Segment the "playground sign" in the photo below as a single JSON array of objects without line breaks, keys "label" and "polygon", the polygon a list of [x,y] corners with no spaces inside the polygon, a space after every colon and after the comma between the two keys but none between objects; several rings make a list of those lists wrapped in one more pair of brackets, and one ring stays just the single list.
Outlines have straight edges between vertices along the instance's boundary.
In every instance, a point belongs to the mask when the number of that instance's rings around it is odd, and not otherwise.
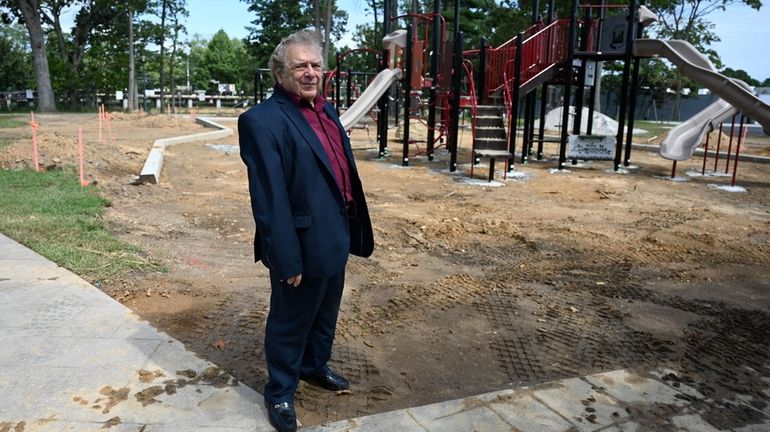
[{"label": "playground sign", "polygon": [[614,160],[614,151],[616,143],[616,136],[578,135],[570,135],[568,143],[567,158],[573,159],[596,160]]},{"label": "playground sign", "polygon": [[623,53],[625,49],[626,39],[628,36],[628,26],[627,17],[622,15],[617,15],[606,18],[603,26],[599,48],[600,52],[605,53]]}]

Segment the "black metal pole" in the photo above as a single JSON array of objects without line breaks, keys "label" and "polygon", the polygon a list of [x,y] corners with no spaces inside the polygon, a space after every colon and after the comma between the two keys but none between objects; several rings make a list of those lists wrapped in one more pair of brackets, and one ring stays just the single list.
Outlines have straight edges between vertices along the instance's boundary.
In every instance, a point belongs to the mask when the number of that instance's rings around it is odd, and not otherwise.
[{"label": "black metal pole", "polygon": [[[585,90],[586,62],[586,58],[581,58],[575,95],[575,108],[576,112],[573,121],[573,132],[576,136],[580,134],[582,123],[582,110],[584,103]],[[590,21],[590,8],[586,8],[583,26],[581,33],[580,48],[581,51],[586,51],[587,49]]]},{"label": "black metal pole", "polygon": [[628,99],[630,75],[631,75],[631,65],[633,57],[633,45],[635,24],[636,18],[637,0],[632,0],[627,17],[626,42],[622,80],[618,121],[618,126],[616,150],[613,170],[618,171],[621,163],[626,115],[626,106]]},{"label": "black metal pole", "polygon": [[462,70],[462,58],[463,34],[458,31],[455,35],[452,81],[453,97],[452,99],[451,114],[452,129],[450,147],[450,164],[449,171],[454,173],[457,169],[458,137],[459,131],[460,93]]},{"label": "black metal pole", "polygon": [[413,29],[412,25],[407,25],[406,30],[407,34],[406,51],[406,61],[403,79],[404,106],[403,145],[403,149],[402,166],[409,166],[409,148],[410,132],[411,84],[411,74],[413,66],[413,40],[412,42]]},{"label": "black metal pole", "polygon": [[[512,171],[515,164],[515,158],[516,140],[518,128],[518,123],[520,99],[522,50],[523,34],[519,32],[516,38],[516,44],[514,62],[514,86],[512,96],[511,118],[510,122],[509,153],[514,156],[509,163],[508,171]],[[521,162],[526,163],[526,148],[523,146]]]},{"label": "black metal pole", "polygon": [[353,73],[351,69],[347,70],[346,93],[346,108],[349,108],[351,106],[353,89]]},{"label": "black metal pole", "polygon": [[[522,156],[523,154],[522,163],[527,162],[531,153],[531,138],[530,133],[534,125],[534,108],[532,104],[534,101],[533,96],[537,96],[532,92],[528,92],[525,97],[524,108],[524,121],[522,137]],[[524,158],[525,155],[526,161]]]},{"label": "black metal pole", "polygon": [[558,169],[564,169],[564,164],[566,160],[566,150],[569,130],[568,126],[570,107],[570,99],[572,87],[573,73],[573,64],[575,49],[576,18],[578,10],[578,0],[573,0],[569,29],[567,37],[568,51],[566,69],[566,82],[564,87],[564,91],[562,109],[562,119],[561,134],[560,149],[558,165]]},{"label": "black metal pole", "polygon": [[[635,116],[639,83],[640,65],[640,58],[636,57],[633,61],[634,62],[633,67],[631,87],[631,94],[629,104],[629,114],[627,138],[623,164],[625,166],[629,166],[630,164]],[[637,39],[643,37],[643,31],[642,26],[639,25],[635,15],[634,17],[633,26],[635,30],[633,33]]]},{"label": "black metal pole", "polygon": [[[601,80],[601,77],[599,71],[599,65],[601,61],[596,61],[594,65],[594,78],[591,89],[589,93],[589,116],[587,124],[587,135],[593,135],[593,119],[596,108],[596,98],[597,88]],[[596,42],[601,41],[602,37],[602,25],[605,14],[605,10],[603,7],[599,9],[598,19],[599,23],[596,35]],[[600,7],[605,5],[605,0],[601,0]]]},{"label": "black metal pole", "polygon": [[259,69],[256,70],[258,71],[254,73],[254,103],[256,104],[260,102],[262,102],[259,98],[259,82],[262,81],[260,75]]},{"label": "black metal pole", "polygon": [[428,125],[427,147],[426,150],[429,162],[433,160],[436,123],[436,113],[438,78],[438,66],[441,48],[440,43],[441,27],[440,29],[441,22],[439,18],[440,10],[440,0],[434,0],[434,10],[431,46],[431,61],[430,68],[431,86],[429,90]]},{"label": "black metal pole", "polygon": [[341,55],[338,53],[336,56],[336,67],[335,86],[335,90],[336,110],[339,116],[341,104]]},{"label": "black metal pole", "polygon": [[460,31],[460,0],[455,0],[454,5],[454,32],[456,36]]},{"label": "black metal pole", "polygon": [[[379,144],[379,157],[382,158],[387,155],[388,129],[389,91],[386,91],[380,98],[378,102],[379,113],[378,114],[378,132],[377,136]],[[390,0],[385,0],[383,8],[383,38],[390,33],[391,23]],[[387,68],[389,60],[387,50],[383,50],[382,55],[382,61],[380,70]]]},{"label": "black metal pole", "polygon": [[[538,135],[537,160],[542,160],[544,143],[543,142],[545,134],[545,119],[547,111],[548,97],[549,87],[548,83],[544,83],[541,88],[540,113],[540,119]],[[553,15],[555,8],[555,0],[551,0],[548,6],[546,23],[549,24],[553,22]]]}]

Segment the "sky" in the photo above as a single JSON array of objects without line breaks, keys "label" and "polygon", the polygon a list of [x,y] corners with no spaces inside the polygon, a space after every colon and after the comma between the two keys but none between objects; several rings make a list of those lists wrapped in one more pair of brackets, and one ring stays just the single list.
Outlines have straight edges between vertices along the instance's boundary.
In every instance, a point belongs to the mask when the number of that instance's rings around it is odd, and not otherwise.
[{"label": "sky", "polygon": [[[719,54],[724,65],[735,70],[742,69],[754,78],[760,81],[770,77],[770,57],[766,43],[770,45],[770,2],[766,2],[759,12],[746,6],[740,5],[730,6],[725,12],[715,12],[708,16],[709,20],[715,24],[715,32],[722,40],[712,46]],[[197,33],[209,40],[218,30],[223,29],[231,37],[243,38],[249,34],[245,27],[249,26],[253,16],[247,9],[248,5],[240,0],[188,0],[187,8],[191,12],[186,24],[189,34]],[[352,32],[357,24],[373,21],[365,0],[338,0],[339,7],[349,12],[348,31]],[[349,37],[343,40],[343,44],[354,45]]]}]

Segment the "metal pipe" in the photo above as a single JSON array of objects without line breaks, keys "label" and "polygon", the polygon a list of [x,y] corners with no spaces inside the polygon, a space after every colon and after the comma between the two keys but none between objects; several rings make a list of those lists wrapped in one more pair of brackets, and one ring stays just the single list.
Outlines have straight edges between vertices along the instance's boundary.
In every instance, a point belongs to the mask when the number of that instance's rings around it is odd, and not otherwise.
[{"label": "metal pipe", "polygon": [[720,148],[721,148],[721,143],[723,132],[723,123],[720,123],[719,129],[719,133],[716,151],[715,154],[715,161],[714,165],[713,172],[716,172],[718,164]]},{"label": "metal pipe", "polygon": [[730,154],[732,150],[732,146],[733,138],[735,130],[735,118],[737,114],[732,116],[732,122],[730,132],[730,136],[727,153],[726,154],[726,161],[725,174],[727,174],[729,169],[730,159]]},{"label": "metal pipe", "polygon": [[[520,98],[520,90],[521,84],[523,35],[520,31],[517,35],[515,53],[513,89],[511,105],[512,114],[511,117],[511,132],[509,153],[515,156],[516,141],[518,126],[518,122]],[[521,163],[526,163],[526,148],[522,149]],[[514,157],[509,165],[509,170],[513,170],[514,166]]]},{"label": "metal pipe", "polygon": [[704,154],[702,168],[702,176],[705,175],[705,171],[707,160],[708,151],[710,136],[711,136],[711,132],[710,130],[706,137],[706,140],[704,150]]},{"label": "metal pipe", "polygon": [[576,19],[578,8],[578,0],[573,0],[572,10],[570,20],[569,30],[567,36],[568,47],[566,69],[566,82],[564,87],[561,134],[560,151],[558,165],[558,169],[564,169],[564,163],[566,160],[566,150],[568,135],[568,128],[571,86],[571,83],[573,75],[572,64],[574,58],[575,44]]},{"label": "metal pipe", "polygon": [[414,44],[412,39],[413,33],[413,29],[412,25],[407,25],[406,30],[407,34],[405,71],[403,78],[404,108],[404,121],[402,166],[409,166],[409,150],[410,128],[411,89],[411,79],[413,64],[413,48]]},{"label": "metal pipe", "polygon": [[743,143],[745,139],[746,134],[748,130],[744,125],[745,119],[746,117],[742,114],[740,123],[739,140],[738,144],[736,148],[736,153],[733,167],[733,171],[731,183],[731,186],[735,187],[737,172],[737,167],[739,159],[740,148]]},{"label": "metal pipe", "polygon": [[455,33],[455,44],[452,80],[453,96],[451,111],[452,133],[450,145],[450,172],[455,172],[457,168],[458,136],[459,128],[459,115],[460,91],[462,68],[462,56],[463,36],[462,32]]},{"label": "metal pipe", "polygon": [[440,0],[434,0],[434,12],[431,44],[432,48],[431,62],[430,66],[431,86],[429,90],[428,127],[427,147],[426,151],[429,161],[432,161],[434,157],[433,153],[434,149],[437,99],[436,88],[438,84],[438,63],[441,48],[440,31],[440,22],[437,18],[440,13]]},{"label": "metal pipe", "polygon": [[636,19],[637,0],[632,0],[629,9],[627,20],[626,42],[621,89],[621,96],[619,109],[616,151],[613,169],[618,172],[621,162],[623,148],[624,132],[626,116],[626,106],[628,98],[629,86],[629,77],[631,73],[631,63],[633,55],[633,41],[634,27]]}]

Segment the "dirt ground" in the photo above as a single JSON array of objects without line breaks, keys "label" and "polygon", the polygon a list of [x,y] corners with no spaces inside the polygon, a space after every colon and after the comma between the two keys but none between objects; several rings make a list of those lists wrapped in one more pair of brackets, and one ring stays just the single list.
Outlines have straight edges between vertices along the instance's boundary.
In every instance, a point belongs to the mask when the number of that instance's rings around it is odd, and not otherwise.
[{"label": "dirt ground", "polygon": [[[634,150],[631,167],[613,173],[611,161],[586,162],[557,173],[554,147],[546,148],[546,161],[516,165],[515,176],[487,185],[485,162],[476,170],[477,181],[468,181],[470,132],[464,131],[459,173],[448,173],[448,156],[441,150],[433,163],[421,156],[410,157],[410,168],[400,167],[401,144],[391,142],[391,157],[378,160],[373,128],[353,131],[354,150],[367,194],[376,237],[376,250],[370,259],[351,258],[332,364],[352,381],[352,395],[336,395],[302,384],[296,396],[299,419],[308,425],[620,368],[671,368],[671,379],[687,382],[708,397],[700,401],[704,418],[717,427],[735,427],[759,422],[767,411],[770,395],[762,392],[770,375],[770,165],[740,161],[736,192],[714,187],[729,185],[730,176],[700,174],[701,158],[678,164],[678,178],[670,179],[671,164],[654,153]],[[170,269],[167,273],[136,273],[117,279],[93,280],[97,286],[247,385],[260,391],[266,379],[262,342],[269,295],[267,272],[252,256],[253,223],[244,168],[237,151],[237,135],[213,142],[198,142],[168,147],[159,185],[133,185],[154,138],[205,131],[187,118],[114,115],[111,132],[98,143],[96,115],[41,116],[38,120],[43,166],[74,164],[77,126],[86,127],[86,178],[97,182],[112,203],[105,217],[115,233]],[[0,168],[30,166],[29,127],[0,130],[16,142],[0,150]],[[750,137],[741,153],[768,154],[770,138]],[[648,415],[649,425],[662,424],[677,408],[665,407]],[[234,121],[221,122],[235,129]]]}]

